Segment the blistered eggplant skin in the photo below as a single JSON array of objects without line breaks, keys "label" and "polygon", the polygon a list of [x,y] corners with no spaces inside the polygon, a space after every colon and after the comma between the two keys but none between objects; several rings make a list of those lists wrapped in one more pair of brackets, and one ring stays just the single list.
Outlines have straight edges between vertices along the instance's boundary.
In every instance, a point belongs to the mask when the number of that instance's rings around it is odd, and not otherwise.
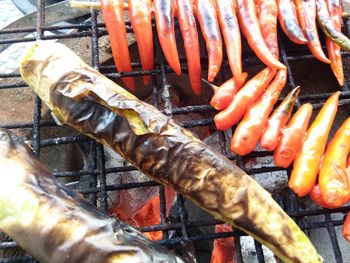
[{"label": "blistered eggplant skin", "polygon": [[0,129],[0,181],[0,229],[14,239],[26,251],[42,263],[65,263],[132,262],[136,263],[161,262],[168,262],[179,263],[183,261],[177,257],[161,249],[143,236],[139,231],[116,219],[106,216],[81,198],[78,194],[66,188],[58,182],[46,166],[36,159],[31,150],[17,137],[12,132]]},{"label": "blistered eggplant skin", "polygon": [[[217,218],[246,232],[268,247],[285,262],[323,262],[307,237],[260,185],[218,152],[197,139],[188,131],[179,126],[152,106],[141,101],[87,65],[69,49],[60,44],[41,43],[33,47],[21,64],[21,73],[23,78],[46,103],[62,122],[68,124],[83,133],[112,148],[146,175],[164,185],[168,185],[194,202]],[[70,64],[65,65],[69,58]]]}]

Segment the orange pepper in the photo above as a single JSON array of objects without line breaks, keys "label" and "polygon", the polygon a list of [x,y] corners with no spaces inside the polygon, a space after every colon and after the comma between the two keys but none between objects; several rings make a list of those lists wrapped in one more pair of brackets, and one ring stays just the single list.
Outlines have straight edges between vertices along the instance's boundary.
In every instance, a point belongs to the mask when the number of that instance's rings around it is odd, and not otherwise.
[{"label": "orange pepper", "polygon": [[[210,263],[234,263],[234,239],[233,237],[230,237],[226,238],[219,238],[214,240],[213,250],[212,252],[211,259]],[[233,232],[232,226],[226,225],[227,224],[223,224],[219,225],[215,225],[215,233]]]},{"label": "orange pepper", "polygon": [[345,204],[350,198],[350,189],[349,174],[346,167],[347,165],[347,159],[350,149],[350,117],[346,119],[346,120],[337,131],[331,141],[327,147],[322,163],[319,176],[319,183],[323,198],[326,203],[333,206],[341,206]]},{"label": "orange pepper", "polygon": [[309,129],[300,152],[294,161],[293,170],[289,182],[289,187],[297,194],[301,197],[307,195],[312,189],[314,187],[319,170],[323,154],[326,147],[327,139],[337,111],[340,92],[336,92],[327,100]]},{"label": "orange pepper", "polygon": [[349,212],[343,225],[342,231],[342,235],[345,240],[350,243],[350,212]]},{"label": "orange pepper", "polygon": [[275,69],[285,69],[286,67],[272,55],[269,49],[265,43],[259,25],[256,12],[254,0],[237,0],[238,11],[237,15],[241,30],[243,34],[247,40],[250,47],[261,61],[268,66]]},{"label": "orange pepper", "polygon": [[[124,19],[124,5],[122,0],[101,0],[101,7],[103,16],[106,26],[109,35],[111,48],[114,60],[116,67],[119,72],[123,72],[132,71],[130,56],[128,48],[128,44],[127,40],[126,29]],[[123,77],[122,80],[129,89],[133,91],[135,90],[135,85],[134,81],[132,77]]]},{"label": "orange pepper", "polygon": [[[130,19],[133,30],[135,34],[135,38],[137,42],[141,62],[143,70],[152,70],[154,67],[154,47],[153,43],[152,20],[152,11],[151,13],[152,1],[150,0],[130,0],[128,1]],[[151,76],[144,76],[143,81],[145,85],[148,85],[151,79]]]},{"label": "orange pepper", "polygon": [[169,65],[174,71],[177,75],[181,75],[181,70],[178,52],[176,43],[174,27],[174,17],[176,9],[175,5],[174,0],[153,0],[154,6],[155,17],[158,35],[159,41],[165,57],[169,64]]},{"label": "orange pepper", "polygon": [[263,132],[266,123],[271,112],[279,97],[281,91],[284,87],[286,82],[287,76],[287,70],[281,70],[277,72],[274,80],[270,83],[268,87],[264,93],[247,111],[244,116],[242,120],[237,127],[232,138],[231,143],[231,151],[232,151],[242,156],[247,154],[251,152],[256,146]]},{"label": "orange pepper", "polygon": [[334,209],[332,208],[336,208],[339,206],[331,206],[325,202],[322,196],[321,191],[319,185],[320,184],[318,184],[313,187],[314,188],[310,191],[309,195],[312,200],[317,204],[323,207],[323,208]]},{"label": "orange pepper", "polygon": [[194,17],[194,13],[193,4],[191,0],[176,0],[177,8],[177,15],[184,42],[188,66],[188,71],[192,89],[196,95],[201,95],[201,74],[200,53],[200,49],[197,29],[196,22]]},{"label": "orange pepper", "polygon": [[218,113],[214,118],[215,125],[218,130],[226,130],[234,125],[242,118],[246,111],[263,93],[268,84],[270,83],[276,73],[276,71],[270,68],[266,68],[261,71],[244,85],[237,93],[228,107],[224,110]]},{"label": "orange pepper", "polygon": [[308,46],[313,55],[318,59],[323,62],[329,64],[330,60],[327,58],[322,49],[319,38],[316,25],[316,0],[294,0],[297,10],[298,19],[301,27],[308,42]]},{"label": "orange pepper", "polygon": [[266,124],[265,129],[260,140],[261,146],[269,151],[273,151],[277,146],[281,132],[281,130],[286,124],[290,118],[292,111],[298,96],[300,92],[300,87],[296,87],[289,93],[278,107],[273,113],[270,117]]},{"label": "orange pepper", "polygon": [[307,104],[302,105],[292,118],[286,127],[282,130],[280,139],[278,144],[274,152],[274,161],[276,166],[285,168],[289,167],[300,150],[307,130],[312,113],[313,108],[311,104],[307,103]]}]

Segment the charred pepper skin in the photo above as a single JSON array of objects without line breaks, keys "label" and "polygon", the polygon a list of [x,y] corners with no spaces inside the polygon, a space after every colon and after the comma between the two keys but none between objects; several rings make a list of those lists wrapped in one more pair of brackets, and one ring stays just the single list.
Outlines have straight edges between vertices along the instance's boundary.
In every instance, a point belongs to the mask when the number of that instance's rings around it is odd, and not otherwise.
[{"label": "charred pepper skin", "polygon": [[[343,66],[341,54],[341,48],[329,38],[326,38],[326,43],[327,51],[329,58],[331,62],[330,65],[333,72],[337,79],[340,86],[344,86],[344,79]],[[327,6],[333,22],[338,31],[341,31],[342,11],[342,7],[340,1],[341,0],[327,0]]]},{"label": "charred pepper skin", "polygon": [[260,60],[266,65],[272,68],[277,69],[286,69],[285,65],[284,65],[274,57],[268,48],[264,41],[259,25],[255,8],[254,0],[237,0],[238,12],[237,11],[238,20],[240,25],[241,31],[247,40],[250,47],[255,53]]},{"label": "charred pepper skin", "polygon": [[[148,71],[154,69],[154,47],[153,42],[152,21],[152,11],[151,13],[152,1],[150,0],[129,0],[128,4],[129,8],[130,19],[137,43],[141,61],[142,69]],[[143,79],[144,84],[146,85],[150,84],[151,76],[144,76]]]},{"label": "charred pepper skin", "polygon": [[11,237],[26,251],[42,263],[77,263],[84,262],[88,263],[109,262],[166,262],[179,263],[184,261],[167,251],[162,249],[143,236],[141,232],[115,218],[109,217],[100,212],[86,201],[77,193],[67,188],[58,181],[44,164],[39,161],[27,145],[13,133],[7,130],[0,129],[0,157],[1,179],[5,183],[1,183],[0,200],[1,205],[0,220],[0,229]]},{"label": "charred pepper skin", "polygon": [[277,0],[278,8],[279,12],[278,13],[278,17],[279,23],[283,31],[288,37],[290,40],[297,44],[304,44],[308,43],[299,24],[297,16],[295,4],[294,4],[293,0]]},{"label": "charred pepper skin", "polygon": [[329,64],[330,60],[327,58],[322,49],[319,38],[316,26],[316,0],[294,0],[297,10],[298,19],[301,27],[305,36],[308,41],[308,46],[313,55],[319,60],[325,63]]},{"label": "charred pepper skin", "polygon": [[215,6],[217,11],[219,23],[221,28],[226,48],[226,51],[231,71],[236,82],[243,85],[245,78],[242,71],[242,55],[241,36],[238,21],[236,14],[234,2],[231,0],[215,0]]},{"label": "charred pepper skin", "polygon": [[323,158],[318,180],[323,198],[326,203],[331,206],[342,206],[350,200],[350,174],[347,168],[347,159],[350,149],[350,116],[344,122],[337,131],[328,145]]},{"label": "charred pepper skin", "polygon": [[193,0],[195,10],[195,14],[200,25],[203,36],[205,40],[206,45],[208,54],[208,63],[209,61],[208,70],[208,81],[212,83],[219,72],[222,62],[223,58],[222,43],[222,39],[219,25],[216,12],[214,5],[214,0]]},{"label": "charred pepper skin", "polygon": [[197,28],[195,19],[194,14],[194,10],[192,0],[176,0],[177,14],[178,19],[184,42],[187,60],[189,76],[191,85],[193,92],[197,95],[201,95],[201,74],[200,53],[200,49]]},{"label": "charred pepper skin", "polygon": [[[33,47],[21,63],[20,71],[23,78],[35,91],[62,122],[68,124],[83,133],[112,148],[147,176],[164,185],[168,185],[220,220],[246,232],[268,247],[286,263],[323,262],[307,237],[261,186],[219,152],[199,140],[190,132],[180,126],[152,106],[139,100],[134,96],[84,63],[76,54],[62,44],[56,43],[40,43]],[[62,67],[62,63],[69,66]]]},{"label": "charred pepper skin", "polygon": [[341,32],[334,24],[328,10],[327,4],[325,0],[316,0],[317,18],[318,23],[320,27],[326,36],[331,39],[337,44],[344,49],[348,51],[350,51],[350,39]]},{"label": "charred pepper skin", "polygon": [[306,196],[313,188],[316,182],[317,176],[319,172],[321,160],[326,147],[327,139],[337,111],[340,92],[336,92],[327,100],[307,132],[306,137],[300,152],[294,160],[293,169],[288,185],[300,197]]},{"label": "charred pepper skin", "polygon": [[175,36],[174,25],[174,18],[176,6],[174,0],[154,0],[153,2],[157,31],[160,44],[166,59],[170,66],[178,76],[181,74],[181,69]]}]

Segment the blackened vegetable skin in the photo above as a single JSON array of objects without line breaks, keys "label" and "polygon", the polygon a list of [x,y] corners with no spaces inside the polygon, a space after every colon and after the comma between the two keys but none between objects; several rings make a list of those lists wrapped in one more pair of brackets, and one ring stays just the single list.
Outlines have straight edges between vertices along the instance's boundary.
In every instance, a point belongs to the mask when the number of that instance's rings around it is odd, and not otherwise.
[{"label": "blackened vegetable skin", "polygon": [[60,184],[44,164],[39,161],[28,146],[10,131],[0,129],[0,167],[1,171],[0,202],[1,206],[0,219],[0,229],[14,239],[25,250],[42,263],[73,263],[138,262],[167,262],[180,263],[182,260],[154,244],[142,235],[139,231],[116,219],[106,216],[82,199],[80,195]]},{"label": "blackened vegetable skin", "polygon": [[[68,124],[85,134],[114,149],[143,173],[161,184],[170,186],[219,219],[245,231],[270,248],[285,262],[321,262],[321,258],[306,236],[261,186],[221,154],[194,137],[191,133],[173,122],[169,117],[164,115],[154,107],[141,101],[87,65],[69,49],[58,43],[52,44],[44,43],[33,47],[21,64],[21,73],[23,78],[46,103],[62,122]],[[68,60],[70,66],[60,67]]]}]

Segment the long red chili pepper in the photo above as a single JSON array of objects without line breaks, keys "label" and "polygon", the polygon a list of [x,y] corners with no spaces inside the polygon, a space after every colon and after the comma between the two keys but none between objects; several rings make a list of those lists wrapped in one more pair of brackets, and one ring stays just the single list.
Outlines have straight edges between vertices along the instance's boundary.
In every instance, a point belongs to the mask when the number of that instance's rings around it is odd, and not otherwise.
[{"label": "long red chili pepper", "polygon": [[[234,238],[232,237],[226,237],[228,238],[223,238],[215,239],[214,242],[212,254],[210,263],[234,263]],[[226,225],[227,224],[224,224],[220,225],[216,225],[215,228],[215,233],[233,232],[232,226]]]},{"label": "long red chili pepper", "polygon": [[297,154],[300,150],[307,130],[312,113],[313,108],[311,104],[307,103],[307,104],[302,105],[299,109],[294,115],[286,127],[282,130],[280,139],[278,144],[274,152],[274,161],[276,166],[285,168],[289,167],[295,158]]},{"label": "long red chili pepper", "polygon": [[174,71],[177,75],[181,75],[181,70],[179,58],[177,48],[174,29],[174,17],[176,9],[175,5],[174,0],[153,0],[154,7],[155,17],[158,35],[159,41],[164,54],[167,61],[168,61],[169,65]]},{"label": "long red chili pepper", "polygon": [[211,106],[213,107],[217,110],[222,110],[228,107],[228,106],[232,101],[235,95],[238,91],[244,84],[248,75],[245,71],[242,75],[243,78],[241,83],[237,82],[235,78],[233,77],[225,82],[221,85],[217,86],[204,80],[202,80],[212,87],[214,94],[210,102]]},{"label": "long red chili pepper", "polygon": [[279,59],[279,53],[277,33],[277,25],[278,9],[277,5],[276,0],[255,0],[255,3],[257,12],[257,16],[260,27],[261,32],[264,39],[265,43],[269,49],[276,59]]},{"label": "long red chili pepper", "polygon": [[329,64],[330,60],[327,58],[322,49],[319,38],[316,26],[316,0],[294,0],[296,5],[298,18],[301,27],[308,42],[308,46],[313,55],[318,59],[323,62]]},{"label": "long red chili pepper", "polygon": [[242,62],[241,55],[242,51],[241,42],[241,36],[238,22],[235,9],[234,2],[231,0],[215,0],[216,8],[220,25],[225,43],[227,56],[232,73],[237,83],[243,83],[245,79],[242,72]]},{"label": "long red chili pepper", "polygon": [[314,187],[319,170],[321,161],[326,145],[327,139],[337,111],[338,105],[338,101],[340,92],[335,92],[326,102],[318,114],[308,131],[300,152],[294,160],[293,169],[289,182],[289,187],[297,194],[302,197],[308,194],[312,189]]},{"label": "long red chili pepper", "polygon": [[[338,81],[338,82],[342,87],[344,84],[344,80],[343,67],[341,53],[341,48],[329,38],[326,38],[326,45],[329,58],[331,62],[330,65],[333,72]],[[342,8],[340,1],[341,0],[327,0],[327,4],[329,12],[335,27],[340,31],[341,30]]]},{"label": "long red chili pepper", "polygon": [[[138,47],[141,62],[143,70],[152,70],[154,67],[154,47],[153,43],[152,20],[151,22],[152,16],[151,10],[152,4],[152,0],[129,0],[129,12],[131,24],[134,32]],[[144,76],[143,81],[145,85],[148,85],[151,79],[151,76]]]},{"label": "long red chili pepper", "polygon": [[342,231],[342,235],[345,240],[350,243],[350,212],[349,212],[343,225]]},{"label": "long red chili pepper", "polygon": [[261,146],[269,151],[273,151],[277,146],[281,132],[281,130],[286,124],[290,118],[292,111],[298,96],[300,92],[300,87],[296,87],[290,92],[278,107],[273,113],[267,122],[266,126],[261,138]]},{"label": "long red chili pepper", "polygon": [[297,44],[304,44],[308,43],[300,27],[297,16],[295,4],[294,4],[293,0],[277,0],[278,8],[279,11],[278,14],[279,23],[281,27],[284,32],[288,37],[290,40]]},{"label": "long red chili pepper", "polygon": [[310,190],[309,196],[315,203],[325,208],[331,209],[336,208],[338,207],[336,206],[331,206],[326,203],[323,198],[321,192],[319,185],[318,183],[317,185],[315,185],[311,191]]},{"label": "long red chili pepper", "polygon": [[200,25],[202,33],[204,37],[206,44],[208,55],[209,64],[208,67],[208,79],[211,83],[218,73],[220,69],[222,62],[223,57],[222,44],[222,40],[221,36],[220,29],[214,5],[213,0],[194,0],[195,9],[195,13]]},{"label": "long red chili pepper", "polygon": [[244,85],[237,93],[228,107],[224,110],[218,113],[214,118],[215,125],[218,130],[223,130],[227,129],[231,127],[239,121],[245,113],[248,108],[259,98],[276,73],[276,71],[270,68],[266,68],[261,71]]},{"label": "long red chili pepper", "polygon": [[[114,60],[116,67],[119,72],[123,72],[132,71],[130,56],[129,54],[126,30],[124,19],[124,9],[123,0],[101,0],[101,7],[103,15],[107,30],[109,35],[111,48]],[[123,77],[122,79],[126,86],[131,90],[135,91],[135,85],[134,81],[132,77]]]},{"label": "long red chili pepper", "polygon": [[328,205],[335,206],[343,206],[350,198],[350,175],[347,170],[347,159],[350,149],[350,118],[349,116],[337,131],[328,146],[324,155],[318,181],[319,183],[323,199]]},{"label": "long red chili pepper", "polygon": [[191,0],[176,0],[177,10],[177,15],[178,19],[184,42],[187,59],[189,76],[191,84],[192,89],[196,95],[201,95],[201,73],[200,54],[200,50],[196,22],[194,17],[194,13],[193,4]]},{"label": "long red chili pepper", "polygon": [[279,69],[285,69],[286,67],[272,55],[264,41],[259,25],[256,13],[254,0],[237,0],[238,8],[237,16],[239,21],[240,27],[243,34],[247,40],[249,45],[251,48],[262,62],[272,68]]},{"label": "long red chili pepper", "polygon": [[266,123],[271,112],[279,97],[280,93],[284,87],[286,82],[287,76],[287,70],[279,70],[274,79],[270,84],[262,96],[248,109],[243,118],[237,127],[232,138],[231,143],[231,151],[232,151],[242,156],[247,154],[251,152],[256,146],[263,132]]}]

